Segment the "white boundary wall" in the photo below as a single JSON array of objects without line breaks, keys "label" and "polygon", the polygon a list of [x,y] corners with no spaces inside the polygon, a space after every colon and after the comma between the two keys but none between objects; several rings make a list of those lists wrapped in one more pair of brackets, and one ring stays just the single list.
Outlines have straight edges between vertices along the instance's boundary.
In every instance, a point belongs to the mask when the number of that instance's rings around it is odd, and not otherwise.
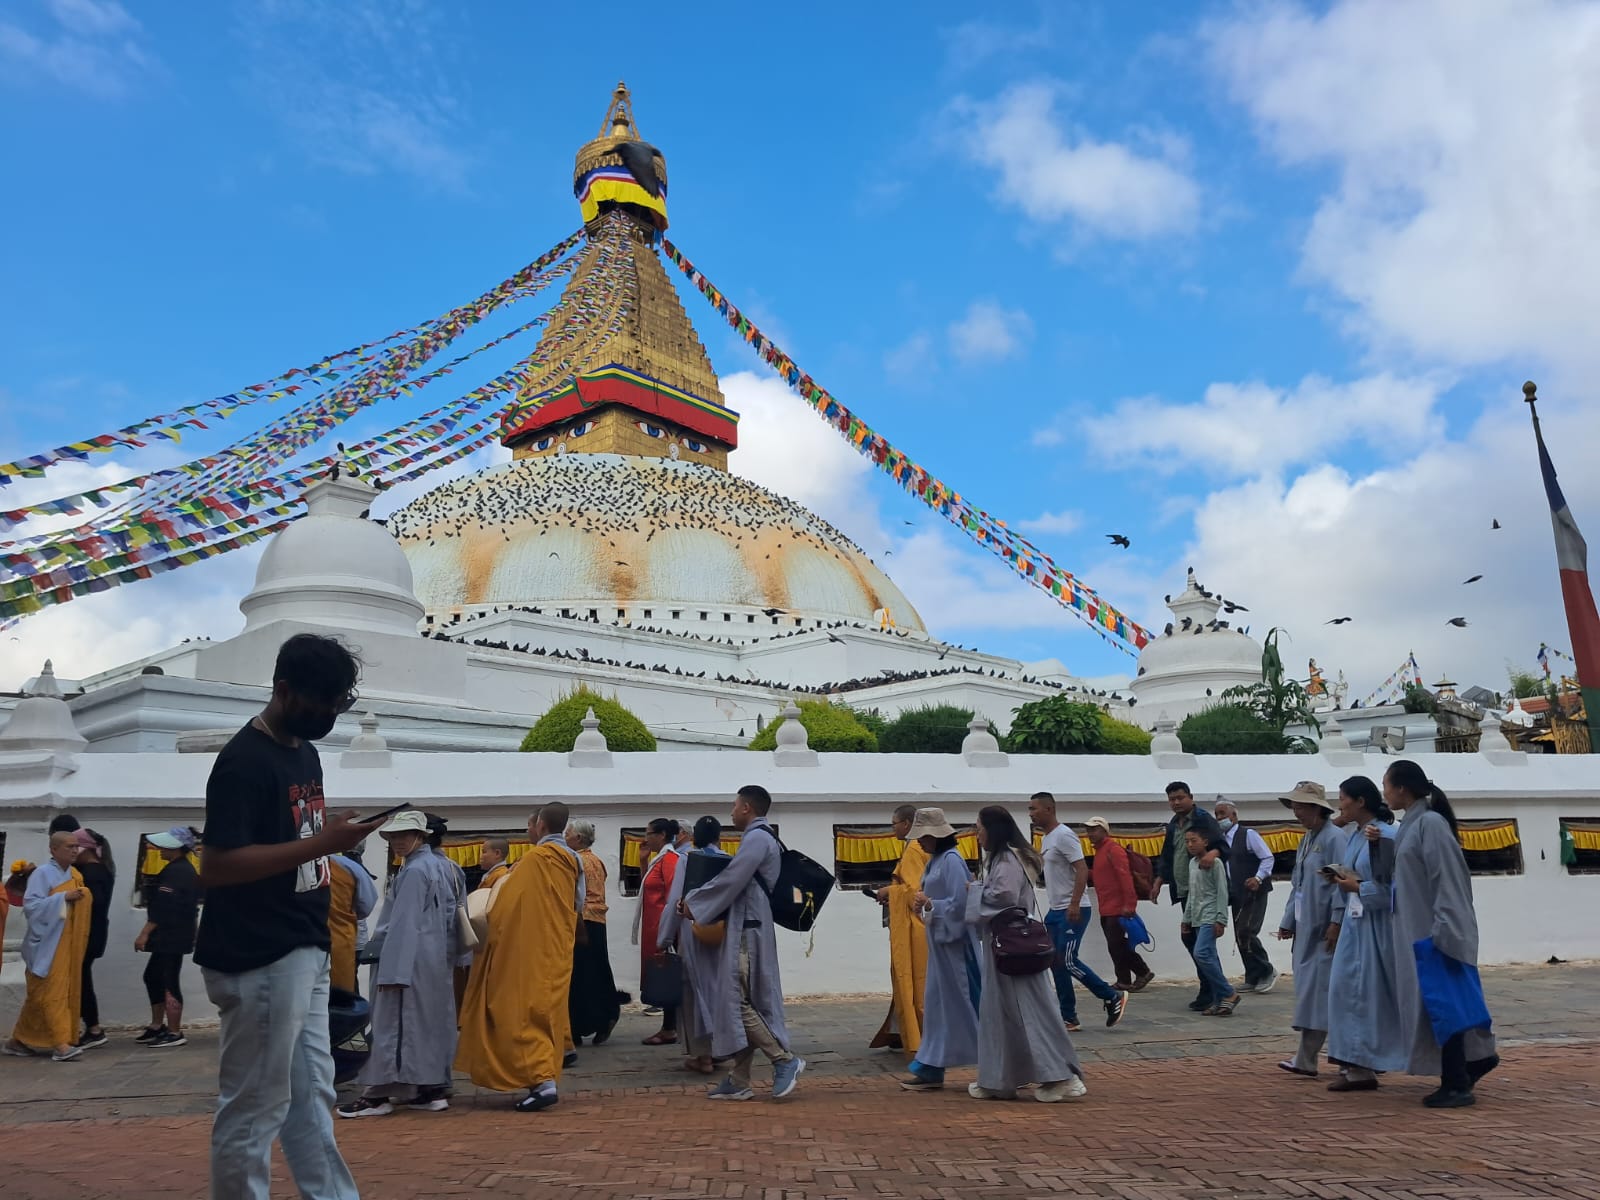
[{"label": "white boundary wall", "polygon": [[[709,812],[724,819],[741,784],[762,783],[776,796],[773,814],[786,843],[832,866],[834,825],[885,823],[898,804],[939,805],[961,826],[985,803],[1004,803],[1025,826],[1027,796],[1041,788],[1057,795],[1062,819],[1076,823],[1099,813],[1115,824],[1151,824],[1167,818],[1163,786],[1174,777],[1189,781],[1202,804],[1221,792],[1238,803],[1246,823],[1285,820],[1276,797],[1307,777],[1333,788],[1349,774],[1379,775],[1387,760],[1377,756],[1204,757],[1185,766],[1160,765],[1151,757],[1014,756],[1006,766],[974,767],[955,755],[821,755],[812,766],[779,766],[773,754],[689,751],[613,756],[611,767],[576,767],[564,755],[393,753],[387,766],[344,766],[335,752],[324,755],[329,805],[371,810],[408,800],[447,817],[452,833],[519,828],[540,803],[558,799],[594,823],[610,876],[610,944],[619,987],[636,989],[639,954],[627,943],[636,901],[619,896],[619,831],[662,815],[690,820]],[[1559,862],[1559,818],[1600,819],[1600,756],[1516,756],[1498,763],[1483,754],[1415,756],[1452,799],[1461,818],[1516,818],[1523,850],[1524,874],[1475,879],[1484,963],[1600,958],[1600,876],[1571,876]],[[203,825],[203,795],[212,755],[0,752],[0,828],[7,832],[6,858],[45,858],[45,828],[53,815],[66,810],[110,838],[119,873],[108,952],[96,967],[96,983],[106,1021],[132,1024],[148,1015],[139,976],[144,962],[130,948],[143,916],[128,904],[138,836],[177,824]],[[835,893],[823,911],[809,958],[805,936],[779,931],[785,987],[789,995],[882,992],[888,988],[887,948],[877,906],[853,893]],[[1152,966],[1163,979],[1193,978],[1177,936],[1177,913],[1165,903],[1141,906],[1158,944]],[[8,925],[0,994],[0,1020],[10,1021],[22,984],[15,950],[24,922],[15,910]],[[185,978],[190,1013],[198,1020],[211,1016],[198,969],[189,966]],[[1103,940],[1091,926],[1084,957],[1097,972],[1109,969]],[[1265,932],[1275,928],[1288,888],[1279,883]],[[1279,967],[1289,966],[1289,944],[1266,940]],[[1224,963],[1237,975],[1239,962],[1230,948]]]}]

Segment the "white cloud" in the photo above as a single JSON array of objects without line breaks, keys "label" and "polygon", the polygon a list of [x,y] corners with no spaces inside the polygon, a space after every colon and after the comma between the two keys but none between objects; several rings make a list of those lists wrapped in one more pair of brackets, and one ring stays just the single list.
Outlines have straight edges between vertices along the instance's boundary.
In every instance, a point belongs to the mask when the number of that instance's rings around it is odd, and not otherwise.
[{"label": "white cloud", "polygon": [[[1203,583],[1252,609],[1236,618],[1259,636],[1272,626],[1284,626],[1294,638],[1285,660],[1303,678],[1306,658],[1313,656],[1330,676],[1342,668],[1350,679],[1352,700],[1364,695],[1413,649],[1429,684],[1444,674],[1464,685],[1504,686],[1506,660],[1530,666],[1540,640],[1569,648],[1549,520],[1526,416],[1514,410],[1493,412],[1459,442],[1439,443],[1402,465],[1359,474],[1322,464],[1285,478],[1265,476],[1213,493],[1202,501],[1195,515],[1194,539],[1169,569],[1165,591],[1181,580],[1184,565],[1193,564]],[[1600,442],[1600,414],[1566,414],[1545,428],[1561,479],[1581,524],[1600,531],[1600,481],[1582,469],[1584,458],[1570,449]],[[1444,624],[1455,615],[1469,618],[1466,630]],[[1335,628],[1322,623],[1346,614],[1355,620]],[[1482,573],[1484,581],[1464,586],[1464,579]]]},{"label": "white cloud", "polygon": [[970,20],[939,31],[940,38],[944,41],[950,66],[957,71],[969,70],[999,56],[1011,57],[1028,51],[1048,48],[1053,41],[1046,11],[1039,24],[1031,27],[1009,26],[982,20]]},{"label": "white cloud", "polygon": [[279,0],[241,12],[239,30],[249,52],[255,93],[267,103],[306,153],[318,162],[349,174],[372,175],[395,170],[442,189],[463,189],[475,160],[465,136],[464,105],[453,82],[466,76],[443,69],[438,58],[450,39],[439,17],[423,5],[361,0],[326,6],[310,0]]},{"label": "white cloud", "polygon": [[1058,512],[1045,512],[1036,517],[1015,522],[1016,527],[1025,532],[1046,535],[1053,534],[1070,534],[1083,527],[1083,517],[1081,513],[1066,510]]},{"label": "white cloud", "polygon": [[930,371],[937,368],[932,338],[925,332],[918,331],[883,354],[883,369],[890,378],[897,380],[911,380],[925,378]]},{"label": "white cloud", "polygon": [[969,362],[1006,359],[1017,355],[1033,334],[1033,323],[1026,313],[1019,309],[1006,309],[993,300],[980,300],[972,303],[963,317],[951,324],[947,330],[952,354],[960,361]]},{"label": "white cloud", "polygon": [[1123,399],[1109,413],[1087,418],[1081,425],[1096,453],[1115,461],[1136,461],[1164,472],[1193,471],[1224,475],[1254,474],[1321,459],[1350,442],[1387,454],[1414,448],[1440,433],[1441,423],[1435,410],[1442,386],[1438,380],[1399,377],[1385,373],[1341,383],[1310,375],[1290,390],[1259,383],[1212,383],[1198,404],[1174,404],[1150,397]]},{"label": "white cloud", "polygon": [[1033,431],[1029,440],[1033,446],[1041,448],[1052,448],[1063,444],[1066,439],[1066,434],[1062,429],[1054,427],[1044,427]]},{"label": "white cloud", "polygon": [[1600,88],[1600,7],[1552,0],[1462,4],[1449,0],[1347,0],[1315,12],[1302,5],[1251,6],[1206,30],[1212,58],[1235,99],[1250,113],[1269,148],[1285,163],[1334,169],[1336,182],[1319,202],[1302,246],[1304,271],[1352,305],[1358,328],[1375,342],[1453,363],[1483,363],[1530,353],[1589,374],[1600,362],[1591,316],[1600,306],[1600,225],[1593,219],[1600,186]]},{"label": "white cloud", "polygon": [[143,29],[137,20],[116,0],[47,0],[48,25],[35,32],[9,19],[0,19],[0,75],[17,85],[43,79],[102,98],[114,98],[125,94],[138,80],[156,70],[156,62],[145,47]]},{"label": "white cloud", "polygon": [[1046,83],[1014,86],[993,102],[981,103],[962,98],[952,107],[962,127],[962,143],[969,159],[998,171],[997,198],[1041,222],[1070,222],[1083,233],[1111,238],[1137,240],[1188,232],[1198,223],[1201,191],[1187,170],[1187,145],[1172,136],[1144,138],[1150,145],[1142,150],[1120,142],[1099,140],[1082,129],[1058,120],[1055,111],[1057,91]]}]

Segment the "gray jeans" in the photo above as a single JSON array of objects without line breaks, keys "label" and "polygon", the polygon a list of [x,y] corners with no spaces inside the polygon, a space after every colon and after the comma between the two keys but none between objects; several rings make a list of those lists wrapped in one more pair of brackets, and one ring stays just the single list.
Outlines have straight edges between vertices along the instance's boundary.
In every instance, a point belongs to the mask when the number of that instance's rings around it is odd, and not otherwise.
[{"label": "gray jeans", "polygon": [[751,1068],[756,1050],[760,1050],[774,1065],[787,1061],[794,1056],[778,1042],[763,1018],[750,1002],[751,978],[749,953],[746,944],[741,940],[738,962],[741,1001],[740,1014],[748,1044],[733,1057],[729,1076],[737,1086],[748,1087],[751,1079]]},{"label": "gray jeans", "polygon": [[329,953],[323,950],[302,946],[269,965],[237,974],[203,970],[207,992],[220,1014],[219,1097],[211,1138],[211,1195],[214,1200],[269,1200],[271,1142],[278,1139],[300,1194],[308,1200],[358,1200],[359,1192],[335,1142],[331,1109],[335,1096],[328,1027]]}]

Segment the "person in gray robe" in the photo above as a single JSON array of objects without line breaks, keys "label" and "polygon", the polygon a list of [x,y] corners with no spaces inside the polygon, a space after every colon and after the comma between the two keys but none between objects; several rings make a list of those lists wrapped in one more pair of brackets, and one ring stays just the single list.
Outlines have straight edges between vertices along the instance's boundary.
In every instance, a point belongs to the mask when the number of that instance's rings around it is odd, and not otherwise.
[{"label": "person in gray robe", "polygon": [[794,1091],[806,1061],[789,1051],[769,890],[777,884],[781,865],[781,847],[766,817],[773,801],[764,786],[750,784],[738,790],[730,821],[742,834],[741,845],[729,865],[714,879],[689,893],[682,901],[684,913],[703,926],[726,920],[727,930],[721,945],[716,947],[702,1002],[711,1028],[713,1057],[732,1060],[729,1076],[707,1094],[713,1100],[750,1100],[750,1068],[757,1048],[774,1064],[773,1099],[781,1099]]},{"label": "person in gray robe", "polygon": [[365,1086],[361,1097],[336,1109],[345,1118],[388,1115],[399,1105],[418,1111],[437,1112],[447,1110],[457,1032],[452,970],[460,952],[457,915],[465,894],[451,862],[428,845],[428,829],[423,813],[409,809],[396,815],[378,832],[403,862],[391,885],[382,921],[383,939],[374,973],[369,1057],[357,1080]]},{"label": "person in gray robe", "polygon": [[1437,951],[1464,964],[1477,965],[1478,931],[1468,867],[1457,834],[1457,822],[1447,797],[1430,782],[1421,767],[1411,760],[1399,760],[1390,765],[1384,779],[1384,799],[1404,814],[1393,842],[1375,841],[1377,877],[1392,880],[1394,890],[1393,949],[1402,1039],[1409,1048],[1407,1070],[1413,1075],[1439,1075],[1442,1086],[1422,1101],[1429,1107],[1465,1107],[1475,1103],[1475,1084],[1499,1064],[1494,1036],[1487,1028],[1457,1033],[1440,1046],[1424,1005],[1414,953],[1415,944],[1430,937]]},{"label": "person in gray robe", "polygon": [[706,945],[694,935],[691,922],[685,920],[679,910],[688,873],[689,862],[695,856],[725,859],[729,857],[720,847],[721,824],[715,817],[704,816],[693,825],[692,846],[682,858],[675,873],[658,930],[657,949],[663,951],[675,947],[682,963],[684,987],[679,1013],[680,1033],[684,1041],[686,1069],[710,1075],[716,1070],[712,1047],[712,1020],[705,1000],[710,992],[706,982],[716,966],[718,947]]},{"label": "person in gray robe", "polygon": [[980,948],[975,929],[966,922],[967,892],[973,878],[957,847],[956,833],[939,808],[917,809],[907,837],[916,840],[929,858],[912,904],[921,912],[928,949],[920,1046],[899,1086],[912,1092],[942,1089],[946,1068],[974,1064],[978,1056],[978,1012],[970,982],[969,963],[977,961]]},{"label": "person in gray robe", "polygon": [[1297,849],[1292,876],[1292,888],[1276,937],[1293,940],[1294,1028],[1301,1033],[1297,1056],[1279,1064],[1282,1069],[1304,1076],[1317,1075],[1317,1059],[1329,1029],[1328,985],[1335,947],[1341,935],[1345,896],[1325,870],[1340,862],[1344,843],[1340,830],[1329,821],[1334,809],[1321,783],[1302,781],[1281,802],[1291,809],[1306,831]]},{"label": "person in gray robe", "polygon": [[1061,1017],[1049,970],[1018,976],[998,972],[991,922],[1000,912],[1017,906],[1037,917],[1038,909],[1034,888],[1042,876],[1042,862],[1009,813],[999,806],[987,806],[978,813],[978,839],[985,856],[982,879],[967,888],[966,921],[981,933],[982,987],[978,1023],[978,1080],[969,1086],[969,1095],[981,1099],[1012,1099],[1019,1087],[1036,1082],[1035,1099],[1048,1103],[1078,1098],[1088,1093],[1076,1053]]},{"label": "person in gray robe", "polygon": [[1376,784],[1366,776],[1353,776],[1340,785],[1339,803],[1346,844],[1340,862],[1347,872],[1336,883],[1345,895],[1344,917],[1330,972],[1328,1058],[1341,1068],[1341,1078],[1329,1085],[1332,1092],[1376,1090],[1378,1073],[1405,1070],[1408,1056],[1399,1025],[1392,924],[1392,886],[1374,879],[1375,843],[1369,843],[1367,829],[1375,829],[1379,840],[1392,840],[1396,833],[1393,813],[1384,802]]}]

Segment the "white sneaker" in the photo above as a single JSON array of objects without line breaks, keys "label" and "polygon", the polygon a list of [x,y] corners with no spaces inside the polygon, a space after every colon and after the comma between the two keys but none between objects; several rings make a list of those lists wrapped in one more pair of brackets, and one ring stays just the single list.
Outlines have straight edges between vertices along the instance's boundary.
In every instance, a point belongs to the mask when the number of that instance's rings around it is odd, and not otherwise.
[{"label": "white sneaker", "polygon": [[1053,1103],[1080,1098],[1086,1095],[1088,1090],[1082,1079],[1077,1076],[1072,1076],[1065,1080],[1038,1087],[1035,1092],[1035,1099],[1042,1103]]},{"label": "white sneaker", "polygon": [[1015,1089],[991,1089],[985,1088],[974,1082],[968,1086],[968,1093],[971,1098],[982,1099],[1013,1100],[1016,1094]]}]

